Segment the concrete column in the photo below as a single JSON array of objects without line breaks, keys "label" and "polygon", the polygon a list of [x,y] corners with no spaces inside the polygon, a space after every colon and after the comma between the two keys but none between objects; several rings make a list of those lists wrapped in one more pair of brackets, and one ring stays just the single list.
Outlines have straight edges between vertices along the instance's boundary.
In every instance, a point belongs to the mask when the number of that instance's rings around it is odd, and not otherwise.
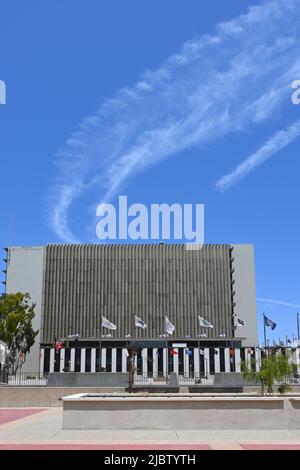
[{"label": "concrete column", "polygon": [[55,354],[55,350],[56,349],[52,348],[50,350],[50,359],[49,372],[54,372],[54,368]]},{"label": "concrete column", "polygon": [[106,366],[106,348],[101,348],[101,368],[104,368],[105,370]]},{"label": "concrete column", "polygon": [[45,351],[44,349],[40,349],[40,377],[42,377],[44,372],[44,361]]},{"label": "concrete column", "polygon": [[194,376],[199,377],[200,375],[200,369],[199,364],[200,366],[199,359],[199,348],[194,348]]},{"label": "concrete column", "polygon": [[235,350],[235,367],[236,372],[240,373],[241,371],[241,359],[240,350],[241,349],[237,348]]},{"label": "concrete column", "polygon": [[127,348],[122,348],[122,372],[125,373],[127,372],[127,362],[128,352]]},{"label": "concrete column", "polygon": [[245,348],[245,362],[248,369],[250,369],[252,367],[251,362],[251,357],[250,348]]},{"label": "concrete column", "polygon": [[117,368],[117,350],[118,349],[114,348],[112,350],[112,373],[115,373]]},{"label": "concrete column", "polygon": [[[173,356],[173,372],[177,374],[178,376],[179,372],[179,359],[178,354],[175,354]],[[178,349],[176,348],[174,348],[174,352],[177,352],[178,353]]]},{"label": "concrete column", "polygon": [[204,351],[204,361],[205,375],[207,378],[210,374],[210,359],[209,348],[205,348]]},{"label": "concrete column", "polygon": [[230,372],[230,359],[229,348],[225,348],[224,352],[225,360],[225,372]]},{"label": "concrete column", "polygon": [[295,351],[294,363],[297,365],[297,372],[299,375],[300,371],[300,348],[298,347]]},{"label": "concrete column", "polygon": [[80,368],[80,372],[83,373],[85,372],[86,358],[86,350],[87,349],[83,348],[81,350],[81,355]]},{"label": "concrete column", "polygon": [[92,348],[91,351],[91,372],[95,373],[96,369],[96,348]]},{"label": "concrete column", "polygon": [[155,379],[158,375],[158,348],[153,348],[153,376]]},{"label": "concrete column", "polygon": [[184,377],[189,377],[189,355],[184,351],[187,349],[184,349],[183,363],[184,367]]},{"label": "concrete column", "polygon": [[214,365],[215,373],[219,373],[220,371],[220,350],[219,348],[215,348],[214,359]]},{"label": "concrete column", "polygon": [[65,366],[65,350],[64,348],[60,350],[60,372],[63,372],[63,370]]},{"label": "concrete column", "polygon": [[75,348],[72,348],[70,352],[70,371],[73,372],[75,371]]},{"label": "concrete column", "polygon": [[142,373],[143,377],[147,377],[148,373],[148,350],[147,348],[143,348],[142,351]]},{"label": "concrete column", "polygon": [[261,357],[260,350],[259,348],[255,348],[255,368],[256,372],[259,372],[261,364]]},{"label": "concrete column", "polygon": [[134,358],[134,367],[135,373],[137,376],[137,355],[135,355]]},{"label": "concrete column", "polygon": [[163,350],[163,376],[166,377],[167,371],[167,355],[168,351],[165,347]]}]

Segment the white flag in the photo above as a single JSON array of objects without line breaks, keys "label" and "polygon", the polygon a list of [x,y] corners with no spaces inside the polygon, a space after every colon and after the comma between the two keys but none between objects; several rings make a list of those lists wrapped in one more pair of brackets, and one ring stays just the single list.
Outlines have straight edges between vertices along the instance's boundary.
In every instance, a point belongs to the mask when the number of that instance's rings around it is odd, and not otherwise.
[{"label": "white flag", "polygon": [[199,327],[202,328],[213,328],[213,325],[209,322],[203,318],[199,316],[198,317],[199,323]]},{"label": "white flag", "polygon": [[175,326],[171,323],[167,316],[165,318],[165,329],[166,333],[172,335],[175,330]]},{"label": "white flag", "polygon": [[103,316],[102,317],[102,322],[101,326],[108,329],[112,330],[116,330],[117,327],[107,319]]},{"label": "white flag", "polygon": [[145,322],[141,319],[135,315],[135,326],[140,328],[145,329],[147,328],[147,324],[145,324]]}]

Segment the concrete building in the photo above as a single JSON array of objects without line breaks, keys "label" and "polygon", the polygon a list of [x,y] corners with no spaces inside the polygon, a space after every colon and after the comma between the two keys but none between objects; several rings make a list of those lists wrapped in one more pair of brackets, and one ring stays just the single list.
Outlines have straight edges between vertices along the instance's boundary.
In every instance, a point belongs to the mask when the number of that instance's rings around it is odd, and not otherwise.
[{"label": "concrete building", "polygon": [[[137,365],[139,373],[158,375],[165,374],[166,355],[169,355],[169,370],[184,374],[239,370],[240,360],[251,354],[255,357],[258,343],[253,245],[206,245],[200,250],[186,250],[183,244],[128,244],[68,245],[52,244],[44,247],[11,247],[7,249],[6,270],[6,292],[28,292],[36,306],[35,328],[39,330],[39,335],[23,367],[26,371],[62,371],[66,369],[82,372],[94,372],[102,368],[110,372],[125,371],[127,367],[127,347],[130,342],[138,348]],[[167,340],[163,339],[165,314],[175,326],[175,331]],[[117,329],[104,331],[100,329],[102,314],[117,325]],[[209,321],[215,328],[199,330],[197,315]],[[135,328],[134,315],[140,316],[147,325],[145,330]],[[66,346],[57,354],[53,347],[55,337]],[[235,327],[238,317],[245,322],[245,326]],[[79,341],[70,340],[69,335],[80,335]],[[100,355],[100,337],[102,350]],[[208,336],[199,338],[204,333]]]}]

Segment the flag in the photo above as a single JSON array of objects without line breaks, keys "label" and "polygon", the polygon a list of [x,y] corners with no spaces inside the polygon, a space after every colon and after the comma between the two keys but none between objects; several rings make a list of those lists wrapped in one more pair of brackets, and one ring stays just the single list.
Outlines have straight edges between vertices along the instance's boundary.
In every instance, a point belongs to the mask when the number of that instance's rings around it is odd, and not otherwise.
[{"label": "flag", "polygon": [[246,324],[246,322],[245,321],[240,319],[239,317],[237,320],[238,321],[238,325],[245,326]]},{"label": "flag", "polygon": [[54,347],[56,354],[64,347],[64,343],[61,342],[56,339],[54,343]]},{"label": "flag", "polygon": [[290,339],[287,339],[287,343],[289,344],[293,344],[292,343]]},{"label": "flag", "polygon": [[145,324],[145,322],[141,319],[135,315],[135,326],[139,328],[145,329],[147,328],[147,324]]},{"label": "flag", "polygon": [[199,327],[202,328],[213,328],[213,325],[209,322],[203,318],[199,316],[198,317],[199,323]]},{"label": "flag", "polygon": [[170,354],[174,356],[174,355],[178,355],[178,350],[177,352],[174,348],[170,348],[169,353],[170,351]]},{"label": "flag", "polygon": [[165,318],[165,330],[167,334],[172,335],[175,330],[175,326],[171,323],[167,316]]},{"label": "flag", "polygon": [[277,325],[277,324],[270,319],[268,318],[264,315],[264,322],[266,326],[271,327],[272,330],[276,330],[275,329]]},{"label": "flag", "polygon": [[101,326],[108,329],[112,330],[116,330],[117,327],[107,319],[103,316],[102,317],[102,322]]},{"label": "flag", "polygon": [[192,351],[187,348],[184,350],[186,355],[191,356],[192,356],[193,352],[192,354]]}]

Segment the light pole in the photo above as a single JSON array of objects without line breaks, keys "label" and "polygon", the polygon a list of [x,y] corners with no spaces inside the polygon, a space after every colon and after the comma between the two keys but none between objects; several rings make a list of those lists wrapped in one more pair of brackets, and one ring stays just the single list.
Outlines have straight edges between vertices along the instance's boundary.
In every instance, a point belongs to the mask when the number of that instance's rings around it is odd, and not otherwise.
[{"label": "light pole", "polygon": [[[75,343],[75,349],[74,366],[74,371],[75,373],[76,361],[76,347],[78,342],[81,337],[82,336],[78,333],[74,333],[76,334],[71,334],[67,336],[68,344],[68,346],[70,346],[69,342],[73,340]],[[71,360],[70,362],[70,367],[71,365]],[[71,356],[71,352],[70,350],[70,354]],[[69,368],[71,369],[71,367]],[[71,372],[71,370],[69,371]]]},{"label": "light pole", "polygon": [[198,335],[198,345],[199,367],[199,381],[201,384],[201,359],[200,342],[200,338],[205,338],[207,335],[205,333],[201,333],[201,327],[199,328],[200,332]]}]

